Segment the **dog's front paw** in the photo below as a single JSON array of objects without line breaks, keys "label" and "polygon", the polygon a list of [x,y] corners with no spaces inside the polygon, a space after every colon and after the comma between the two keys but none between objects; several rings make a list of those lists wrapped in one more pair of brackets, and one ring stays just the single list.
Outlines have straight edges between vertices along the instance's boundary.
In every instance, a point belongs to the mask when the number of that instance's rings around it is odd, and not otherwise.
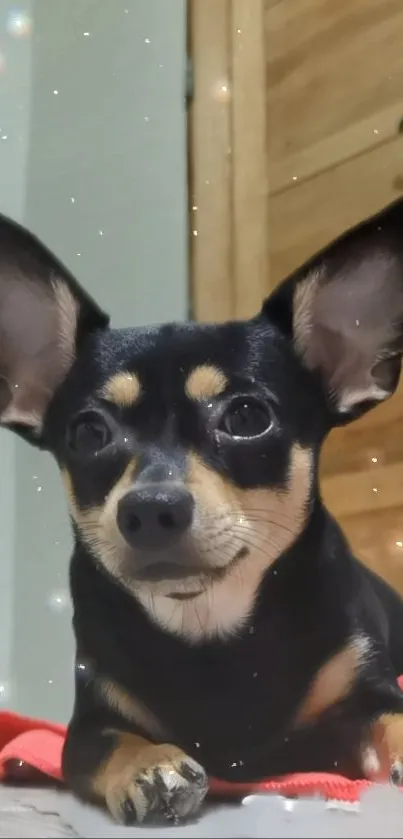
[{"label": "dog's front paw", "polygon": [[364,774],[368,779],[378,782],[384,782],[389,780],[394,784],[401,786],[403,782],[403,714],[388,714],[383,716],[372,726],[371,743],[362,750],[362,763]]},{"label": "dog's front paw", "polygon": [[156,745],[150,744],[134,754],[130,755],[130,750],[125,750],[121,757],[119,770],[109,776],[105,796],[107,806],[114,819],[121,823],[128,825],[148,819],[179,821],[187,819],[197,813],[207,791],[207,776],[202,767],[178,748],[170,745]]}]

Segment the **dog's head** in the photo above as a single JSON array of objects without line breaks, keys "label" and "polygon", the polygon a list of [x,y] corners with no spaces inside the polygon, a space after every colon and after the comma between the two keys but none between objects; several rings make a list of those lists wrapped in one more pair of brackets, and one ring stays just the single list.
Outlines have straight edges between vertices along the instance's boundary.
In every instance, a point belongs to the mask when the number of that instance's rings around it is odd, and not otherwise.
[{"label": "dog's head", "polygon": [[261,580],[282,553],[294,543],[304,529],[316,497],[317,454],[323,438],[333,425],[348,421],[392,394],[399,380],[403,327],[403,204],[398,203],[341,238],[286,281],[267,300],[261,313],[249,321],[214,325],[178,324],[139,329],[111,330],[106,317],[46,249],[28,233],[5,219],[0,220],[0,421],[55,455],[63,476],[77,539],[101,569],[138,599],[155,623],[192,641],[237,631],[250,615]]}]

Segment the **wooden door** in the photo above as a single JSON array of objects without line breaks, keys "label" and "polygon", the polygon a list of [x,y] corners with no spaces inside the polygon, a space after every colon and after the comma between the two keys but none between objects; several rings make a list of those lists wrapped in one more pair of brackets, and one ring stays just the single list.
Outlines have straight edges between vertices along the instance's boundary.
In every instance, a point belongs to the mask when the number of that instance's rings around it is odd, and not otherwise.
[{"label": "wooden door", "polygon": [[[256,310],[262,297],[293,269],[344,230],[378,210],[403,193],[403,3],[399,0],[205,0],[193,0],[191,7],[191,43],[194,47],[196,86],[193,116],[192,181],[195,192],[193,255],[195,316],[211,319],[247,315]],[[332,433],[322,459],[322,487],[326,501],[343,526],[356,553],[403,592],[403,387],[390,401],[350,427]],[[200,154],[205,157],[200,170]]]}]

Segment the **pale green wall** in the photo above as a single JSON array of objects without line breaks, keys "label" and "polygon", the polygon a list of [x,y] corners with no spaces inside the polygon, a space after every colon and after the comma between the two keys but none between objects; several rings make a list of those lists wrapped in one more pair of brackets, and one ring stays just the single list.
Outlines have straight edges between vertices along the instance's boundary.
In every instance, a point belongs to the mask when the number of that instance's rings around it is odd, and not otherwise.
[{"label": "pale green wall", "polygon": [[[33,21],[30,116],[23,211],[16,214],[60,256],[91,292],[112,313],[116,326],[186,317],[187,310],[187,244],[186,145],[184,94],[185,68],[185,0],[36,0],[33,4]],[[16,486],[10,509],[6,509],[6,547],[1,563],[9,569],[9,600],[13,599],[11,637],[11,704],[19,711],[65,720],[71,708],[72,643],[65,594],[70,535],[59,478],[51,459],[18,442],[16,446],[14,477],[11,463],[7,469]],[[9,447],[11,438],[1,435],[1,443]],[[13,550],[12,563],[4,559]]]}]

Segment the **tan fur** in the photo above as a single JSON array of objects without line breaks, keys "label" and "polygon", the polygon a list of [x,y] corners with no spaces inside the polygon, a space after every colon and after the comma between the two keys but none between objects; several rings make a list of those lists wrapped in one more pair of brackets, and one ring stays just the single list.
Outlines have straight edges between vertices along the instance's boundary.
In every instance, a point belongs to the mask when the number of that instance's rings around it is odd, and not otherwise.
[{"label": "tan fur", "polygon": [[218,396],[225,390],[228,384],[227,378],[223,371],[212,365],[201,365],[194,368],[192,372],[188,376],[185,387],[186,394],[191,398],[195,400],[208,400]]},{"label": "tan fur", "polygon": [[[262,489],[241,491],[192,455],[187,485],[194,495],[198,511],[191,538],[193,548],[206,568],[206,574],[197,582],[177,582],[176,591],[187,592],[196,590],[196,596],[187,600],[174,600],[169,595],[173,590],[173,583],[140,588],[135,592],[138,598],[153,619],[166,630],[183,636],[193,644],[207,637],[224,637],[236,633],[245,624],[253,609],[259,586],[263,576],[281,553],[289,547],[303,529],[311,481],[312,453],[296,445],[291,453],[287,490],[279,491]],[[243,546],[248,547],[250,553],[237,561],[236,555]],[[217,578],[208,573],[209,568],[213,570],[222,569],[222,576]]]},{"label": "tan fur", "polygon": [[[206,571],[184,580],[138,583],[130,574],[135,556],[121,535],[116,522],[117,504],[132,484],[135,463],[131,462],[107,498],[103,508],[79,509],[74,494],[71,478],[64,473],[71,513],[83,538],[108,571],[124,585],[141,603],[152,619],[166,630],[184,636],[188,641],[196,643],[206,637],[224,637],[237,632],[247,620],[253,609],[259,586],[264,574],[282,552],[292,544],[304,527],[312,476],[312,452],[295,444],[291,452],[287,487],[282,491],[266,489],[241,490],[206,465],[194,455],[190,455],[187,484],[196,501],[195,519],[188,537],[188,548]],[[177,594],[192,594],[191,599],[181,600],[173,598]],[[237,554],[246,547],[249,553],[237,560]]]},{"label": "tan fur", "polygon": [[66,283],[58,279],[52,281],[52,286],[55,296],[57,306],[58,318],[58,344],[62,354],[63,364],[63,368],[65,372],[69,369],[74,358],[75,346],[75,342],[78,314],[78,303],[71,293]]},{"label": "tan fur", "polygon": [[384,783],[389,781],[393,772],[395,782],[401,784],[403,776],[403,714],[384,714],[371,727],[368,743],[363,744],[361,755],[361,762],[363,775],[373,782]]},{"label": "tan fur", "polygon": [[321,273],[317,270],[310,273],[305,280],[297,284],[294,294],[293,303],[293,332],[295,345],[300,354],[304,357],[312,329],[313,308],[318,285],[321,278]]},{"label": "tan fur", "polygon": [[376,725],[381,727],[382,735],[382,741],[386,746],[391,764],[395,761],[403,761],[403,714],[384,714]]},{"label": "tan fur", "polygon": [[146,734],[154,739],[162,740],[165,736],[163,728],[159,721],[155,716],[140,700],[130,695],[121,687],[115,682],[109,679],[99,679],[97,682],[97,688],[104,699],[111,708],[116,711],[127,721],[133,723],[141,728]]},{"label": "tan fur", "polygon": [[316,675],[302,704],[297,713],[295,724],[300,725],[310,722],[348,696],[353,686],[360,667],[364,662],[369,648],[369,642],[367,638],[359,636],[353,639],[341,650],[322,666]]},{"label": "tan fur", "polygon": [[141,384],[136,374],[128,372],[120,372],[114,376],[106,383],[102,389],[101,394],[103,398],[114,403],[120,407],[132,407],[138,400],[141,393]]},{"label": "tan fur", "polygon": [[116,520],[118,502],[132,486],[137,461],[133,458],[128,464],[125,470],[106,498],[104,506],[95,506],[83,509],[79,507],[75,494],[72,478],[66,469],[61,470],[62,478],[66,489],[70,513],[78,528],[83,540],[100,560],[104,566],[111,574],[124,583],[125,579],[125,571],[124,567],[125,559],[129,559],[129,549],[118,528]]},{"label": "tan fur", "polygon": [[[168,744],[156,745],[137,735],[116,732],[117,743],[111,755],[104,761],[92,780],[92,790],[95,797],[106,802],[109,810],[117,821],[121,820],[123,804],[127,798],[141,802],[142,796],[138,783],[148,775],[152,781],[152,775],[157,769],[161,772],[172,773],[173,779],[178,777],[178,771],[186,755],[178,748]],[[141,813],[137,812],[137,816],[141,819]],[[113,732],[105,731],[106,735]],[[143,808],[146,809],[146,801]]]}]

